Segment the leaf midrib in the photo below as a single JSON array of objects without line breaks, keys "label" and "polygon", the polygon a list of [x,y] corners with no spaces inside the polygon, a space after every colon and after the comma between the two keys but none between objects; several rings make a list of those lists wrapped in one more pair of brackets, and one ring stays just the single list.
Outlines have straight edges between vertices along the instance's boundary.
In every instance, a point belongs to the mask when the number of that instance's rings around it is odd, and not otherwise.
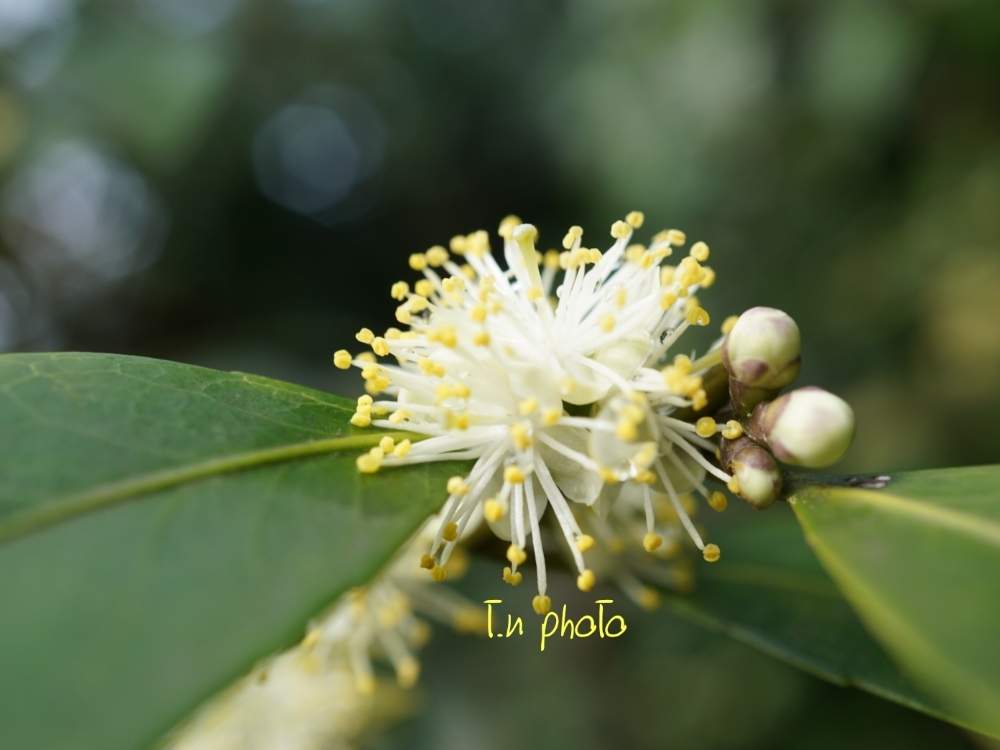
[{"label": "leaf midrib", "polygon": [[0,544],[7,543],[87,514],[182,485],[274,464],[374,446],[385,436],[400,439],[406,438],[415,442],[425,436],[402,432],[389,432],[380,431],[316,440],[303,441],[222,456],[199,462],[170,467],[99,485],[90,489],[61,497],[26,511],[12,515],[0,522]]}]

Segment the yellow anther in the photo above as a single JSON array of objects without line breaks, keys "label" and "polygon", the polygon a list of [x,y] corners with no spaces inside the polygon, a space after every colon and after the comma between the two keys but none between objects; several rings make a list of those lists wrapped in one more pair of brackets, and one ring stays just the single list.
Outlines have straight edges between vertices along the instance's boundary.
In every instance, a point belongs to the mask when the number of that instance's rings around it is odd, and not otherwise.
[{"label": "yellow anther", "polygon": [[713,491],[708,497],[708,504],[714,511],[721,512],[727,508],[728,502],[725,494],[719,491]]},{"label": "yellow anther", "polygon": [[610,484],[616,483],[620,480],[618,474],[612,469],[605,467],[600,467],[598,470],[598,474],[603,482]]},{"label": "yellow anther", "polygon": [[352,363],[352,358],[350,353],[347,350],[341,349],[334,353],[333,358],[333,363],[336,368],[344,370],[349,369]]},{"label": "yellow anther", "polygon": [[414,295],[409,299],[408,303],[410,311],[414,313],[419,313],[429,308],[429,303],[426,297],[418,295]]},{"label": "yellow anther", "polygon": [[511,239],[514,229],[523,223],[517,215],[507,215],[500,223],[498,229],[498,234],[505,239]]},{"label": "yellow anther", "polygon": [[362,328],[355,335],[356,340],[365,344],[371,344],[375,337],[374,333],[369,328]]},{"label": "yellow anther", "polygon": [[470,319],[477,323],[481,323],[485,321],[488,313],[487,308],[481,304],[477,304],[471,308],[469,315]]},{"label": "yellow anther", "polygon": [[418,679],[420,669],[419,664],[415,658],[410,657],[401,661],[397,667],[396,674],[398,684],[405,689],[412,688],[416,683]]},{"label": "yellow anther", "polygon": [[538,401],[534,398],[527,398],[518,403],[518,413],[523,416],[528,416],[535,412],[538,407]]},{"label": "yellow anther", "polygon": [[469,491],[469,486],[461,476],[452,476],[447,482],[447,490],[450,495],[465,496]]},{"label": "yellow anther", "polygon": [[546,269],[558,269],[559,265],[559,251],[552,249],[546,251],[543,257],[543,264]]},{"label": "yellow anther", "polygon": [[735,420],[729,420],[726,424],[724,429],[721,431],[723,437],[729,440],[735,440],[742,436],[743,430],[741,423]]},{"label": "yellow anther", "polygon": [[616,426],[616,434],[618,438],[626,442],[633,442],[638,439],[638,430],[635,422],[628,419],[620,419]]},{"label": "yellow anther", "polygon": [[663,537],[655,532],[647,532],[643,539],[643,547],[646,552],[652,553],[661,547],[663,543]]},{"label": "yellow anther", "polygon": [[640,244],[634,244],[627,247],[624,256],[627,262],[638,264],[641,264],[645,253],[645,247]]},{"label": "yellow anther", "polygon": [[504,567],[502,575],[502,580],[513,587],[517,586],[522,582],[523,574],[519,572],[515,572],[509,567]]},{"label": "yellow anther", "polygon": [[435,565],[431,570],[431,575],[432,579],[436,582],[443,582],[447,578],[447,574],[446,570],[443,566],[439,565]]},{"label": "yellow anther", "polygon": [[633,229],[637,229],[641,228],[644,222],[644,216],[643,212],[634,210],[627,214],[625,220]]},{"label": "yellow anther", "polygon": [[381,466],[382,461],[379,457],[370,453],[364,453],[356,459],[356,465],[360,473],[371,474],[376,473]]},{"label": "yellow anther", "polygon": [[657,609],[661,603],[661,598],[658,592],[652,588],[644,587],[639,593],[637,599],[639,606],[648,611]]},{"label": "yellow anther", "polygon": [[701,417],[695,424],[696,433],[703,438],[708,438],[714,436],[718,426],[714,419],[710,417]]},{"label": "yellow anther", "polygon": [[366,392],[373,395],[378,395],[392,384],[389,378],[382,375],[377,376],[367,380],[364,387]]},{"label": "yellow anther", "polygon": [[525,478],[525,474],[518,466],[510,465],[505,468],[504,473],[504,481],[509,484],[520,484],[524,482]]},{"label": "yellow anther", "polygon": [[429,279],[420,279],[414,285],[414,290],[415,294],[421,297],[430,297],[434,292],[434,285]]},{"label": "yellow anther", "polygon": [[[460,610],[453,615],[453,626],[458,632],[467,633],[480,633],[485,632],[487,622],[485,614],[475,607],[467,607]],[[427,629],[428,637],[430,634],[430,628]]]},{"label": "yellow anther", "polygon": [[475,333],[473,337],[473,345],[484,347],[489,345],[491,340],[490,334],[486,330],[482,330]]},{"label": "yellow anther", "polygon": [[419,564],[421,568],[429,570],[433,569],[436,565],[436,561],[434,557],[426,553],[421,556]]},{"label": "yellow anther", "polygon": [[396,445],[393,451],[393,455],[398,458],[402,458],[407,456],[412,448],[412,442],[408,439],[404,439]]},{"label": "yellow anther", "polygon": [[433,267],[440,267],[448,260],[449,255],[443,246],[434,246],[426,251],[425,256],[429,264]]},{"label": "yellow anther", "polygon": [[429,340],[438,342],[449,348],[454,348],[457,344],[457,335],[455,329],[449,326],[442,326],[442,327],[428,331],[428,336]]},{"label": "yellow anther", "polygon": [[670,229],[666,231],[665,240],[671,245],[683,245],[686,241],[686,235],[682,230],[676,229]]},{"label": "yellow anther", "polygon": [[624,239],[630,236],[633,228],[627,223],[619,220],[614,222],[611,227],[611,236],[616,239]]},{"label": "yellow anther", "polygon": [[721,549],[715,544],[706,544],[702,552],[703,558],[706,562],[713,563],[718,561],[721,556]]},{"label": "yellow anther", "polygon": [[456,235],[451,238],[449,242],[449,249],[454,253],[458,255],[465,254],[468,248],[468,237],[461,235]]},{"label": "yellow anther", "polygon": [[656,446],[655,442],[650,442],[644,444],[633,456],[631,461],[634,465],[645,468],[650,466],[656,458]]},{"label": "yellow anther", "polygon": [[380,439],[379,444],[379,448],[386,454],[393,452],[395,447],[395,442],[393,438],[389,436],[385,436]]},{"label": "yellow anther", "polygon": [[695,299],[691,298],[688,303],[685,313],[685,318],[689,324],[694,325],[705,326],[710,323],[710,317],[707,311],[699,305]]},{"label": "yellow anther", "polygon": [[735,315],[731,315],[726,318],[722,324],[721,331],[724,335],[730,333],[735,326],[739,318]]},{"label": "yellow anther", "polygon": [[537,286],[533,286],[527,290],[526,294],[528,301],[536,301],[543,298],[544,293],[541,287]]},{"label": "yellow anther", "polygon": [[668,286],[672,284],[675,276],[675,268],[671,266],[663,266],[660,270],[660,280],[662,286]]},{"label": "yellow anther", "polygon": [[405,410],[396,410],[389,416],[388,421],[394,424],[399,424],[405,421],[410,418],[410,414]]},{"label": "yellow anther", "polygon": [[517,566],[523,564],[527,558],[527,554],[523,548],[515,544],[511,544],[508,548],[506,554],[507,559],[511,562],[512,565]]},{"label": "yellow anther", "polygon": [[577,549],[581,552],[586,552],[594,546],[595,542],[594,538],[592,536],[585,534],[581,534],[576,540]]},{"label": "yellow anther", "polygon": [[626,305],[628,296],[625,288],[621,287],[615,291],[614,301],[615,305],[620,309]]},{"label": "yellow anther", "polygon": [[551,600],[549,596],[539,594],[532,598],[532,607],[535,613],[539,615],[544,615],[551,610]]},{"label": "yellow anther", "polygon": [[373,399],[370,395],[362,395],[357,398],[357,403],[358,407],[370,407],[374,404]]},{"label": "yellow anther", "polygon": [[577,578],[577,585],[579,590],[585,592],[590,592],[596,583],[596,577],[592,570],[586,569],[581,572]]},{"label": "yellow anther", "polygon": [[465,287],[465,279],[460,276],[451,276],[442,280],[442,288],[445,293],[452,295],[456,295],[462,291]]},{"label": "yellow anther", "polygon": [[714,284],[716,277],[715,271],[710,267],[702,267],[701,276],[698,282],[701,287],[708,288]]},{"label": "yellow anther", "polygon": [[700,388],[691,395],[692,407],[695,411],[699,411],[707,406],[708,402],[706,391],[702,388]]},{"label": "yellow anther", "polygon": [[395,319],[400,323],[404,325],[410,325],[412,321],[412,314],[408,303],[395,308]]},{"label": "yellow anther", "polygon": [[371,426],[371,416],[370,412],[367,413],[358,411],[351,417],[350,422],[353,426],[361,428]]},{"label": "yellow anther", "polygon": [[421,253],[415,253],[410,255],[408,260],[410,268],[416,271],[423,271],[427,266],[427,259],[425,255]]},{"label": "yellow anther", "polygon": [[641,484],[646,484],[650,485],[656,482],[656,475],[651,469],[645,469],[637,472],[634,478],[635,481]]},{"label": "yellow anther", "polygon": [[377,337],[372,340],[371,345],[375,354],[379,356],[385,356],[389,354],[389,345],[385,338],[381,337]]},{"label": "yellow anther", "polygon": [[453,414],[449,416],[449,426],[455,429],[462,430],[462,431],[467,430],[470,425],[470,417],[468,413],[464,412],[458,412],[460,413]]},{"label": "yellow anther", "polygon": [[449,522],[442,528],[442,537],[445,541],[450,542],[455,541],[458,537],[458,525],[454,522]]},{"label": "yellow anther", "polygon": [[569,250],[581,239],[583,232],[582,227],[575,225],[570,227],[562,241],[562,245],[564,249]]},{"label": "yellow anther", "polygon": [[510,431],[512,441],[518,450],[526,450],[532,446],[533,442],[530,425],[526,423],[516,423],[511,426]]},{"label": "yellow anther", "polygon": [[390,292],[390,296],[397,301],[404,301],[409,293],[409,285],[404,281],[396,281],[391,287]]},{"label": "yellow anther", "polygon": [[727,484],[727,489],[732,493],[738,495],[740,492],[740,485],[738,480],[734,475]]},{"label": "yellow anther", "polygon": [[483,508],[484,515],[487,520],[493,523],[500,521],[506,514],[506,507],[496,499],[491,498],[485,501]]},{"label": "yellow anther", "polygon": [[690,256],[703,263],[708,260],[710,253],[709,246],[705,243],[700,241],[693,244],[690,250]]},{"label": "yellow anther", "polygon": [[670,309],[678,300],[678,295],[673,291],[668,290],[661,295],[660,304],[661,309],[666,310]]},{"label": "yellow anther", "polygon": [[621,411],[622,417],[638,424],[644,421],[646,414],[645,409],[634,403],[629,403],[624,406]]},{"label": "yellow anther", "polygon": [[557,424],[561,418],[562,414],[562,410],[558,408],[546,408],[542,414],[542,423],[546,426],[553,426]]},{"label": "yellow anther", "polygon": [[614,315],[610,314],[605,314],[600,321],[600,327],[602,331],[606,332],[610,332],[614,329],[616,322]]}]

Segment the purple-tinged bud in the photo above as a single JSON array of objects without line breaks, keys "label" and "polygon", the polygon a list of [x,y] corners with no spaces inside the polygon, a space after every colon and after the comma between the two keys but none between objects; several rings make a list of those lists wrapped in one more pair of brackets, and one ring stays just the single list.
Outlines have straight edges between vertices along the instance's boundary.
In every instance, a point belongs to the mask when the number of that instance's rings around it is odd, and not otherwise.
[{"label": "purple-tinged bud", "polygon": [[783,311],[766,307],[754,307],[744,312],[730,330],[722,347],[723,362],[730,378],[731,395],[738,410],[747,413],[758,403],[794,381],[800,370],[800,331],[794,320]]},{"label": "purple-tinged bud", "polygon": [[810,468],[821,468],[833,464],[843,456],[852,441],[855,425],[853,410],[844,400],[835,395],[817,387],[804,387],[786,394],[768,403],[759,404],[755,409],[749,427],[751,434],[766,443],[776,458],[785,463]]},{"label": "purple-tinged bud", "polygon": [[736,478],[737,494],[756,509],[763,509],[770,505],[779,497],[782,486],[782,474],[774,458],[767,449],[745,436],[734,440],[723,440],[720,449],[721,464]]}]

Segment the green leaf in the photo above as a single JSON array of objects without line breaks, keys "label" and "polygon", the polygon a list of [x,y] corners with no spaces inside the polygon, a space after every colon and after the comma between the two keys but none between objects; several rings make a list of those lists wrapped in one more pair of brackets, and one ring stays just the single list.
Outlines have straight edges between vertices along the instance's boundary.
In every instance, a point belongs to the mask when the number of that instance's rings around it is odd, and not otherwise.
[{"label": "green leaf", "polygon": [[355,432],[348,423],[354,406],[344,399],[268,379],[146,359],[104,355],[0,355],[0,731],[3,747],[131,749],[150,745],[206,698],[251,668],[255,660],[300,638],[308,618],[347,588],[367,581],[442,499],[441,482],[455,467],[440,465],[387,472],[376,479],[357,475],[353,457],[381,437],[374,431]]},{"label": "green leaf", "polygon": [[786,507],[780,505],[766,512],[756,512],[738,505],[710,523],[710,536],[722,549],[723,557],[716,565],[699,565],[695,592],[688,595],[671,595],[667,601],[672,610],[835,684],[855,687],[934,716],[959,723],[973,724],[926,694],[898,669],[868,633],[806,544],[795,520]]},{"label": "green leaf", "polygon": [[991,735],[1000,736],[1000,554],[1000,466],[909,472],[893,477],[886,490],[840,487],[810,487],[796,493],[791,503],[813,549],[874,634],[916,678],[944,700],[958,721]]}]

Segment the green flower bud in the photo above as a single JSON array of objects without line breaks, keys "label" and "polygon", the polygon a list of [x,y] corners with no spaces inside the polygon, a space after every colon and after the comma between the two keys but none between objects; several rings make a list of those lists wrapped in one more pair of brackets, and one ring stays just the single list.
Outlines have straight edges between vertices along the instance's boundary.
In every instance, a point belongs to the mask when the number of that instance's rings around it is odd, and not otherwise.
[{"label": "green flower bud", "polygon": [[768,395],[791,383],[798,374],[800,367],[800,332],[794,320],[783,311],[766,307],[754,307],[743,313],[728,334],[722,348],[723,363],[730,376],[732,394],[735,404],[747,411]]},{"label": "green flower bud", "polygon": [[779,496],[782,486],[782,474],[773,456],[763,447],[746,437],[742,437],[736,440],[723,440],[720,450],[722,463],[734,477],[738,485],[738,495],[755,508],[762,509],[772,504]]},{"label": "green flower bud", "polygon": [[821,468],[831,465],[841,458],[851,443],[854,430],[854,414],[850,406],[838,396],[816,387],[806,387],[788,393],[769,403],[758,405],[754,411],[749,427],[751,433],[766,443],[776,457],[784,463],[811,468]]}]

